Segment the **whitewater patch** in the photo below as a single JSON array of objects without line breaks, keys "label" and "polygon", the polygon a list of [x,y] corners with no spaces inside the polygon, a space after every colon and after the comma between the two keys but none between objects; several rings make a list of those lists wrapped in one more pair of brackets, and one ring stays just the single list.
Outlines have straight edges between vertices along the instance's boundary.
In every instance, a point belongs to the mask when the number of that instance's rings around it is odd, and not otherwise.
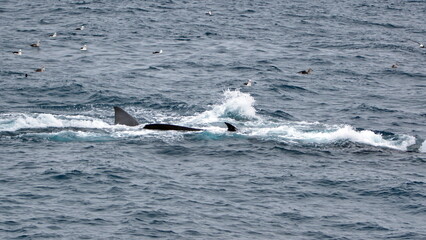
[{"label": "whitewater patch", "polygon": [[199,123],[204,124],[216,122],[231,121],[245,121],[254,120],[259,118],[256,114],[256,110],[254,107],[255,99],[251,95],[247,93],[243,93],[238,90],[228,90],[223,91],[223,98],[219,104],[212,105],[212,109],[196,115],[194,116],[186,117],[182,120],[186,123]]},{"label": "whitewater patch", "polygon": [[387,139],[382,135],[369,130],[356,131],[353,127],[348,125],[338,126],[326,126],[320,125],[315,128],[315,124],[311,124],[307,125],[299,123],[294,123],[290,125],[283,125],[275,127],[268,127],[255,129],[251,132],[247,134],[251,136],[259,137],[281,141],[296,143],[328,144],[346,140],[357,143],[365,144],[377,147],[382,147],[406,151],[408,147],[414,144],[416,140],[415,137],[406,135],[397,135],[397,137],[391,139]]},{"label": "whitewater patch", "polygon": [[47,128],[51,127],[60,128],[70,127],[81,128],[109,128],[112,126],[107,123],[99,119],[91,118],[92,117],[78,115],[74,116],[55,115],[49,114],[12,114],[8,115],[1,116],[0,127],[0,131],[16,131],[21,129],[36,128]]},{"label": "whitewater patch", "polygon": [[425,153],[426,153],[426,140],[425,140],[419,149],[420,152]]}]

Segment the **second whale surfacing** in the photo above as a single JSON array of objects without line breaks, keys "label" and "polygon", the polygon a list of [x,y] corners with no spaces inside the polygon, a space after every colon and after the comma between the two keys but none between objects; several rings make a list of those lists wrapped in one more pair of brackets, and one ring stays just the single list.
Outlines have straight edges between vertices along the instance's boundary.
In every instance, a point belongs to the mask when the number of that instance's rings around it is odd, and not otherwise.
[{"label": "second whale surfacing", "polygon": [[[129,126],[136,126],[140,125],[138,121],[133,117],[125,111],[119,107],[115,106],[114,108],[115,114],[115,124],[119,124]],[[203,129],[193,128],[188,127],[169,124],[162,124],[157,123],[153,124],[148,124],[143,127],[144,129],[159,130],[168,131],[166,130],[183,131],[204,131]],[[232,131],[230,132],[238,131],[236,127],[229,123],[225,122],[227,126],[227,131]]]}]

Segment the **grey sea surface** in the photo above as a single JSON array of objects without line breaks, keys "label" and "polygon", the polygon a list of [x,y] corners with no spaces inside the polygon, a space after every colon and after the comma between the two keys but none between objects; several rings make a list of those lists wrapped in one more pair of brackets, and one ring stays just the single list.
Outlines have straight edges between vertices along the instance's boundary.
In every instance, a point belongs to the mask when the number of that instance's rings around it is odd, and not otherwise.
[{"label": "grey sea surface", "polygon": [[[352,239],[426,239],[426,67],[426,50],[418,44],[426,42],[425,1],[333,1],[327,0],[305,1],[180,1],[176,0],[146,1],[68,1],[17,1],[1,0],[0,5],[0,200],[0,239]],[[142,129],[148,123],[166,123],[204,129],[198,132],[158,131]],[[114,106],[120,106],[142,124],[135,127],[114,124]],[[238,132],[227,132],[224,121],[238,127]],[[312,68],[310,75],[297,73]],[[39,40],[40,47],[29,46]],[[249,79],[254,83],[250,86],[244,85]],[[12,54],[21,49],[22,55]],[[79,50],[87,44],[87,51]]]}]

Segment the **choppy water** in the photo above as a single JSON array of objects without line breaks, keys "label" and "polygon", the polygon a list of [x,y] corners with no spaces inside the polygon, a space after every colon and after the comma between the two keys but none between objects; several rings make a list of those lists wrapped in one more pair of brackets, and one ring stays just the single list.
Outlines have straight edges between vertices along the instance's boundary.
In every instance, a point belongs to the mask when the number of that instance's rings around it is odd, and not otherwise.
[{"label": "choppy water", "polygon": [[[426,41],[425,17],[426,7],[425,1],[266,1],[125,1],[1,1],[0,10],[0,104],[0,238],[5,239],[356,239],[426,239],[426,205],[426,97],[426,51],[413,41]],[[202,132],[161,132],[142,129],[143,123],[170,123],[206,129]],[[122,107],[142,123],[140,127],[114,125],[113,105]],[[226,133],[225,120],[237,126],[238,132]],[[315,70],[309,76],[296,73],[308,68]],[[256,84],[249,87],[242,84],[251,78]],[[40,49],[29,46],[38,40],[42,43]],[[20,56],[11,53],[20,49],[24,53]],[[42,65],[46,72],[35,73]],[[74,30],[81,25],[86,26],[83,31]],[[79,51],[85,43],[89,51]],[[151,54],[162,48],[163,54]],[[48,36],[57,31],[56,39]],[[204,14],[211,9],[213,16]]]}]

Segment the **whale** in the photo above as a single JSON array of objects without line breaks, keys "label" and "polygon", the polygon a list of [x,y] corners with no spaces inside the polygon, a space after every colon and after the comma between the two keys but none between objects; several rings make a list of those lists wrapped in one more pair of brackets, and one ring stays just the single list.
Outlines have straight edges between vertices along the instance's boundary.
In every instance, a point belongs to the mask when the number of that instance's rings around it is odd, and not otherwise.
[{"label": "whale", "polygon": [[[115,118],[115,124],[123,125],[128,126],[136,126],[140,125],[138,121],[132,116],[124,110],[118,106],[114,106]],[[204,131],[204,129],[194,128],[189,127],[170,124],[158,123],[155,123],[151,124],[146,124],[143,128],[145,129],[154,130],[171,131],[169,130],[176,131]],[[225,122],[225,124],[227,127],[227,131],[232,132],[238,131],[236,127],[229,123]]]}]

